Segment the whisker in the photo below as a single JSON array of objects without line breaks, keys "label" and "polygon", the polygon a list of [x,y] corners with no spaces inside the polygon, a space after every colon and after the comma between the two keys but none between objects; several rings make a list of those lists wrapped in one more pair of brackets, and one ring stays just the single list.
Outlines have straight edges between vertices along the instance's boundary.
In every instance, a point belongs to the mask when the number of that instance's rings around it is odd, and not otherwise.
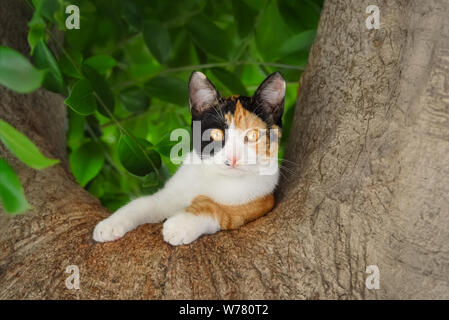
[{"label": "whisker", "polygon": [[214,107],[215,112],[216,112],[219,119],[221,120],[225,120],[224,113],[223,115],[223,110],[220,108],[216,108]]},{"label": "whisker", "polygon": [[300,166],[300,164],[296,162],[288,160],[289,159],[282,159],[282,162],[285,162],[289,164],[289,165],[292,164],[290,165]]},{"label": "whisker", "polygon": [[212,114],[211,116],[216,120],[219,122],[223,121],[222,120],[219,115]]},{"label": "whisker", "polygon": [[225,119],[225,117],[223,113],[223,109],[221,108],[219,108],[219,109],[222,119]]},{"label": "whisker", "polygon": [[297,172],[296,171],[289,168],[281,164],[280,166],[279,164],[279,167],[280,169],[285,171],[292,175],[295,175]]},{"label": "whisker", "polygon": [[286,174],[281,171],[283,170],[279,170],[279,172],[284,179],[288,181],[288,179],[289,181],[291,177],[287,176]]},{"label": "whisker", "polygon": [[220,114],[216,107],[213,107],[214,112],[215,110],[216,116],[217,118],[215,119],[220,120],[225,118],[221,116],[223,115],[221,114]]}]

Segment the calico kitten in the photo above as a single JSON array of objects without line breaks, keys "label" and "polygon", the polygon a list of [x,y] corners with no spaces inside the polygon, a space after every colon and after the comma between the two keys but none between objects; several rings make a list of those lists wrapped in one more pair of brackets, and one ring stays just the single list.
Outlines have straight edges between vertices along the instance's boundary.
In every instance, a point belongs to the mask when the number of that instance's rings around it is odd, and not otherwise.
[{"label": "calico kitten", "polygon": [[286,84],[280,73],[273,73],[266,78],[252,97],[236,96],[224,99],[202,72],[193,72],[189,82],[190,106],[192,115],[193,149],[187,156],[185,161],[161,190],[154,194],[136,199],[121,208],[109,217],[96,225],[93,234],[93,239],[99,242],[113,241],[120,238],[127,232],[142,224],[164,222],[162,232],[164,240],[172,245],[188,244],[204,234],[212,234],[220,230],[234,229],[269,212],[274,205],[273,193],[279,178],[277,155]]}]

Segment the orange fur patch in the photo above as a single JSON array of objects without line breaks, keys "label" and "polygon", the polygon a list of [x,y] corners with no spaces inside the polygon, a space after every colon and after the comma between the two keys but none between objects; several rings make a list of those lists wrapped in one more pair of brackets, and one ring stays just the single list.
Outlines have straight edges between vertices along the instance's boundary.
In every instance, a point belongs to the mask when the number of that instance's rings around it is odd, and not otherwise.
[{"label": "orange fur patch", "polygon": [[265,122],[256,115],[251,112],[250,112],[243,107],[240,101],[241,100],[237,100],[236,107],[234,114],[234,119],[236,128],[239,128],[243,130],[252,129],[250,128],[266,129],[267,127]]},{"label": "orange fur patch", "polygon": [[209,215],[217,220],[222,230],[235,229],[268,213],[274,207],[274,196],[271,194],[265,196],[241,205],[229,205],[219,204],[207,196],[201,195],[194,198],[190,206],[185,210],[196,215]]}]

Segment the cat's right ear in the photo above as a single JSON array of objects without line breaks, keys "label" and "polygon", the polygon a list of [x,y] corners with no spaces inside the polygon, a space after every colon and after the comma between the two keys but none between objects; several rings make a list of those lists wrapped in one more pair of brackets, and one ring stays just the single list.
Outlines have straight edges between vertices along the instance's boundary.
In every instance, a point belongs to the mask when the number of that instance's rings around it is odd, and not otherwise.
[{"label": "cat's right ear", "polygon": [[200,116],[204,111],[217,104],[220,96],[214,85],[212,84],[202,72],[195,71],[192,74],[189,81],[189,94],[190,110],[193,116]]}]

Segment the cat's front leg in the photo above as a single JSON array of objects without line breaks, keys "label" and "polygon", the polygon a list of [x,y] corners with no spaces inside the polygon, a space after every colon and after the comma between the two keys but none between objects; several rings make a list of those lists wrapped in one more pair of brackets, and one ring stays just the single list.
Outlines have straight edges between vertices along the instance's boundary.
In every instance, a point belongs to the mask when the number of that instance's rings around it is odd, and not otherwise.
[{"label": "cat's front leg", "polygon": [[221,229],[219,224],[216,219],[211,216],[205,215],[196,215],[185,212],[181,212],[167,219],[164,223],[162,232],[164,240],[174,246],[188,244],[192,242],[204,234],[211,234],[215,233]]},{"label": "cat's front leg", "polygon": [[173,177],[168,181],[163,189],[152,195],[139,198],[132,201],[104,220],[98,223],[93,232],[93,239],[99,242],[114,241],[122,237],[126,233],[134,229],[141,224],[161,222],[184,208],[190,203],[194,189],[189,185],[192,178],[188,174],[192,172],[185,167],[181,167]]},{"label": "cat's front leg", "polygon": [[113,215],[101,221],[95,226],[93,234],[93,239],[98,242],[104,242],[113,241],[117,240],[125,235],[129,231],[135,228],[130,222],[130,221],[123,216],[115,216],[115,218],[113,213]]},{"label": "cat's front leg", "polygon": [[141,224],[152,223],[157,223],[161,222],[181,208],[184,203],[173,200],[169,201],[166,195],[167,192],[161,191],[155,195],[138,198],[132,201],[107,218],[99,222],[96,226],[93,233],[93,239],[98,242],[114,241],[122,237],[128,232],[134,229]]}]

